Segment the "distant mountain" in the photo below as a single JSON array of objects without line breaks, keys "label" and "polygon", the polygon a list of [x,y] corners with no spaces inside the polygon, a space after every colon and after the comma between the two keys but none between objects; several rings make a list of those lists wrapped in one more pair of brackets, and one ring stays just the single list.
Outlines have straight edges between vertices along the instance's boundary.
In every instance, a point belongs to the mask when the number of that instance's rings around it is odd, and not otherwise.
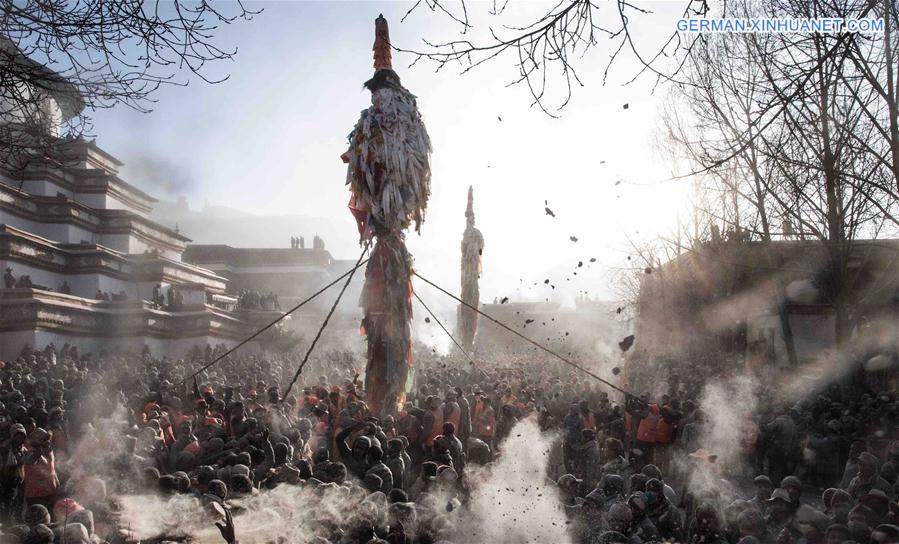
[{"label": "distant mountain", "polygon": [[337,259],[353,258],[359,251],[355,225],[349,213],[344,217],[314,217],[295,215],[257,215],[230,207],[207,205],[201,210],[192,210],[184,198],[176,202],[159,200],[149,218],[170,228],[176,228],[196,244],[224,244],[236,247],[290,247],[290,238],[294,236],[303,237],[307,247],[312,247],[312,237],[317,234],[324,240],[327,249]]}]

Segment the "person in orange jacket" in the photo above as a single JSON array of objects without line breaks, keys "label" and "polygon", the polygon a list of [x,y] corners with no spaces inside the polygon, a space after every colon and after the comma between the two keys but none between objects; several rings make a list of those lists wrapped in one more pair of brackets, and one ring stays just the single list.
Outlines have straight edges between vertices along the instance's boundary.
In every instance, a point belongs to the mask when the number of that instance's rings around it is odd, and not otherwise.
[{"label": "person in orange jacket", "polygon": [[476,398],[475,410],[473,420],[474,424],[473,426],[476,437],[487,444],[492,446],[495,433],[496,421],[494,409],[484,393],[478,392]]},{"label": "person in orange jacket", "polygon": [[52,433],[37,427],[29,436],[26,445],[28,451],[24,458],[24,475],[23,479],[25,503],[26,507],[36,504],[40,504],[51,510],[55,501],[60,482],[56,472],[55,459],[52,448]]},{"label": "person in orange jacket", "polygon": [[426,452],[430,452],[433,447],[434,439],[443,433],[444,411],[438,398],[433,396],[429,396],[426,401],[428,409],[423,418],[424,436],[423,446]]},{"label": "person in orange jacket", "polygon": [[649,402],[649,397],[648,393],[643,393],[640,397],[639,402],[634,402],[633,416],[638,420],[635,447],[641,451],[640,465],[651,463],[653,462],[654,455],[653,451],[657,441],[658,424],[660,419],[660,409],[658,405]]}]

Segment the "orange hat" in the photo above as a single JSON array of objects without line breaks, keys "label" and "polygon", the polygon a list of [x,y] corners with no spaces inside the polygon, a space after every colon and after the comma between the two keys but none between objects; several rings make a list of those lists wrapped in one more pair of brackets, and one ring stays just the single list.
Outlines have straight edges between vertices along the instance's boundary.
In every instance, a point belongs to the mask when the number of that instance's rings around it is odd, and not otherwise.
[{"label": "orange hat", "polygon": [[374,70],[387,69],[392,69],[392,55],[390,46],[389,31],[387,22],[383,15],[380,15],[375,21],[375,41],[373,46]]}]

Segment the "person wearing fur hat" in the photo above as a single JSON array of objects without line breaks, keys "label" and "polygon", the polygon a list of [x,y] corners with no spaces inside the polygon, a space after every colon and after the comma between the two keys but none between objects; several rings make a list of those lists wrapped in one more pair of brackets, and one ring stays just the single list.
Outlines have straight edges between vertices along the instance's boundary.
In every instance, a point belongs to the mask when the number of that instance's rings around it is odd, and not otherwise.
[{"label": "person wearing fur hat", "polygon": [[846,490],[854,500],[858,500],[872,490],[877,489],[881,491],[889,497],[893,497],[894,493],[892,486],[882,477],[878,473],[879,460],[876,456],[866,451],[860,454],[858,460],[858,473],[851,481]]},{"label": "person wearing fur hat", "polygon": [[347,444],[347,439],[352,433],[360,431],[368,424],[365,422],[359,422],[355,425],[343,430],[337,435],[336,440],[337,448],[340,454],[341,461],[351,473],[355,474],[359,479],[364,478],[365,474],[369,467],[368,462],[368,451],[371,446],[371,439],[367,436],[357,436],[351,447]]},{"label": "person wearing fur hat", "polygon": [[795,506],[788,492],[781,488],[777,488],[773,492],[770,498],[766,501],[768,504],[768,514],[766,518],[768,529],[773,535],[780,535],[781,531],[785,529],[789,531],[795,538],[800,538],[801,536],[793,514],[795,510]]}]

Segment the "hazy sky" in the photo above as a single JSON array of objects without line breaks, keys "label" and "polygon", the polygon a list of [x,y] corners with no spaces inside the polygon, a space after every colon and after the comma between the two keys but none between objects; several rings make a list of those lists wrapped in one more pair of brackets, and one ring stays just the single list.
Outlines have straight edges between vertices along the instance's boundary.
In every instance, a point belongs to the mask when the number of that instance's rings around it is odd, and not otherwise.
[{"label": "hazy sky", "polygon": [[[627,237],[671,230],[678,212],[683,214],[688,186],[683,182],[661,182],[673,173],[654,145],[664,88],[654,91],[649,76],[625,87],[637,66],[627,55],[616,65],[604,87],[601,81],[610,46],[600,36],[601,48],[592,50],[575,64],[584,83],[557,120],[532,107],[525,86],[505,87],[517,75],[513,57],[504,56],[463,76],[454,65],[437,72],[424,61],[409,69],[410,56],[394,54],[394,65],[406,87],[416,95],[433,143],[433,191],[421,236],[410,234],[409,245],[420,271],[456,289],[467,186],[474,185],[477,223],[487,243],[483,258],[482,299],[491,301],[494,296],[570,301],[579,289],[611,299],[610,267],[626,264]],[[151,193],[168,199],[183,193],[196,208],[206,201],[259,213],[341,217],[350,233],[356,228],[346,208],[345,167],[338,158],[346,148],[346,137],[371,97],[361,84],[372,75],[373,20],[381,12],[389,19],[392,42],[401,48],[420,48],[422,38],[436,41],[458,37],[459,26],[446,17],[422,9],[400,23],[411,2],[282,2],[248,4],[265,10],[250,22],[229,25],[220,34],[223,43],[238,46],[236,60],[216,67],[212,74],[230,73],[229,81],[213,86],[194,81],[187,87],[163,89],[152,114],[140,114],[119,108],[94,114],[97,143],[126,162],[123,178],[135,169],[153,167],[159,181],[138,184]],[[647,2],[640,5],[657,12],[639,20],[638,39],[649,55],[673,30],[680,2]],[[512,1],[502,21],[514,24],[547,8],[547,3]],[[475,36],[501,21],[487,16],[489,2],[468,4],[474,14]],[[337,258],[356,258],[358,247],[328,247]],[[569,275],[579,260],[586,264],[577,277]],[[544,214],[544,200],[556,214],[555,219]],[[541,283],[550,277],[557,290]],[[587,269],[591,256],[598,261]]]}]

